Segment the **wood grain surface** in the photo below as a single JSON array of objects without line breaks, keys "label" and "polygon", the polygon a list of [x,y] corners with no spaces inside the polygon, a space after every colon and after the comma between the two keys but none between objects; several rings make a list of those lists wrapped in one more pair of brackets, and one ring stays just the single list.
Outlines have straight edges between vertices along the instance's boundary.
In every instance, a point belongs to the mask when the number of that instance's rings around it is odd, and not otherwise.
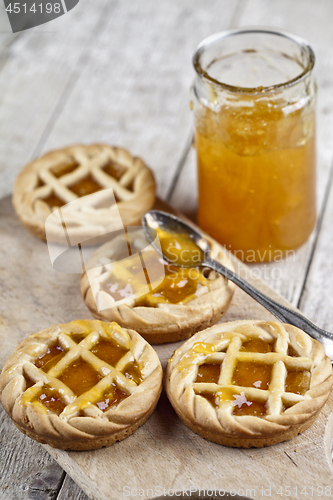
[{"label": "wood grain surface", "polygon": [[[188,109],[189,91],[193,76],[191,57],[196,46],[204,37],[227,28],[243,25],[272,26],[293,32],[307,39],[316,53],[315,71],[318,84],[318,226],[309,241],[290,259],[270,264],[258,264],[251,267],[254,274],[261,277],[320,326],[333,331],[332,234],[333,60],[332,0],[166,0],[162,3],[151,0],[82,0],[73,11],[53,22],[28,31],[12,35],[4,10],[4,3],[0,3],[0,133],[0,196],[10,193],[15,177],[24,164],[46,150],[75,142],[103,141],[128,147],[133,153],[142,155],[155,171],[160,195],[169,199],[172,204],[194,218],[196,210],[196,193],[195,152],[191,146],[191,115]],[[44,310],[43,286],[49,286],[50,276],[45,275],[46,285],[35,284],[33,276],[43,270],[43,263],[23,251],[23,246],[32,249],[28,233],[14,250],[6,247],[9,220],[12,228],[17,228],[9,203],[1,203],[0,237],[1,247],[0,276],[5,292],[0,295],[3,327],[9,328],[12,319],[7,316],[11,304],[16,304],[15,317],[25,335],[75,313],[87,315],[81,304],[78,310],[72,301],[62,301],[63,317],[48,299]],[[1,412],[0,500],[39,499],[86,500],[86,496],[39,445],[28,440],[17,431]],[[67,288],[59,275],[52,291],[55,295]],[[28,319],[23,306],[27,300],[33,302],[33,319]],[[9,333],[17,340],[21,334],[12,329]],[[76,287],[69,284],[68,292],[76,293]],[[321,475],[319,471],[314,483],[320,484]],[[2,356],[6,356],[10,348],[4,346]],[[8,266],[16,254],[15,267]]]}]

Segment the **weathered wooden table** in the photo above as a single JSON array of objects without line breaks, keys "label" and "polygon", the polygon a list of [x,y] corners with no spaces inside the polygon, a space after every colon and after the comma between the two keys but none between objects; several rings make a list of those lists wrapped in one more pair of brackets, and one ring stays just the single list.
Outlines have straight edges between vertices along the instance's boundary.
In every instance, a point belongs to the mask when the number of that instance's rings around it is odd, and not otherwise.
[{"label": "weathered wooden table", "polygon": [[[333,331],[333,283],[331,276],[333,269],[332,240],[333,207],[332,184],[333,121],[333,4],[331,0],[224,0],[167,0],[160,2],[153,0],[83,0],[70,13],[50,23],[28,31],[12,35],[2,2],[0,8],[0,124],[1,130],[0,153],[0,197],[10,193],[16,174],[29,160],[50,149],[77,142],[91,143],[95,141],[121,145],[143,158],[155,170],[160,196],[194,219],[196,210],[196,188],[195,151],[191,148],[192,136],[191,114],[188,108],[189,90],[193,77],[191,58],[197,44],[209,34],[232,27],[248,25],[272,26],[298,34],[309,41],[317,55],[316,72],[318,88],[318,225],[311,238],[293,257],[279,263],[255,265],[252,269],[320,326]],[[31,499],[84,500],[86,496],[41,446],[28,440],[15,429],[1,409],[0,414],[1,457],[0,462],[0,499],[10,500]],[[6,273],[6,262],[0,262],[0,272]]]}]

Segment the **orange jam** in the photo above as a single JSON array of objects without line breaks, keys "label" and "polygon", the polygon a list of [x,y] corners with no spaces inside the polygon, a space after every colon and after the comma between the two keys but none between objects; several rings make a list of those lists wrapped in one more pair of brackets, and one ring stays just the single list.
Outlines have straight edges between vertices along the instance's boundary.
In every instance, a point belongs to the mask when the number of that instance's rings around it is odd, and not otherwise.
[{"label": "orange jam", "polygon": [[287,355],[291,357],[299,357],[299,355],[294,348],[290,345],[289,344],[288,349]]},{"label": "orange jam", "polygon": [[84,196],[89,195],[102,189],[102,186],[99,185],[90,174],[88,176],[83,179],[80,180],[74,184],[68,187],[71,191],[79,197],[83,197]]},{"label": "orange jam", "polygon": [[221,365],[219,364],[210,364],[206,363],[199,366],[198,371],[196,382],[197,383],[213,383],[218,384],[219,378],[220,377]]},{"label": "orange jam", "polygon": [[196,266],[204,261],[204,254],[191,237],[187,234],[183,234],[168,232],[161,229],[156,229],[161,246],[162,252],[165,256],[172,264],[189,266],[190,265]]},{"label": "orange jam", "polygon": [[44,386],[41,393],[34,399],[31,401],[37,401],[41,403],[45,408],[49,412],[55,413],[56,415],[60,415],[66,406],[59,393],[53,388],[49,386]]},{"label": "orange jam", "polygon": [[33,386],[34,384],[35,386],[35,383],[30,377],[25,374],[24,375],[26,385],[25,390]]},{"label": "orange jam", "polygon": [[115,366],[118,362],[128,351],[128,350],[121,346],[108,340],[100,339],[98,343],[90,351],[99,358],[107,363],[112,366]]},{"label": "orange jam", "polygon": [[248,262],[268,261],[280,258],[289,250],[297,248],[306,241],[314,227],[316,218],[315,187],[315,145],[314,112],[307,104],[307,100],[300,101],[293,106],[284,107],[284,101],[263,96],[240,96],[236,94],[233,100],[213,109],[204,105],[199,108],[196,118],[196,143],[198,163],[199,206],[198,215],[198,224],[218,241],[234,252],[237,257]]},{"label": "orange jam", "polygon": [[58,196],[53,193],[50,194],[50,195],[44,198],[43,197],[43,201],[51,207],[61,207],[66,203],[58,197]]},{"label": "orange jam", "polygon": [[110,162],[102,169],[110,176],[116,179],[116,180],[120,180],[120,179],[125,172],[126,172],[127,168],[118,164],[114,163],[115,162]]},{"label": "orange jam", "polygon": [[78,334],[74,333],[76,334],[71,334],[71,337],[74,342],[78,344],[84,340],[85,339],[87,335],[83,334]]},{"label": "orange jam", "polygon": [[271,373],[272,369],[271,365],[259,364],[252,362],[248,362],[238,361],[233,374],[232,384],[245,387],[254,387],[260,389],[268,389],[271,378]]},{"label": "orange jam", "polygon": [[135,303],[136,306],[144,306],[153,307],[160,303],[183,304],[191,300],[200,295],[200,292],[207,292],[210,288],[211,283],[209,279],[205,278],[200,269],[192,267],[190,268],[180,268],[170,264],[165,266],[165,278],[161,284],[151,292],[137,299]]},{"label": "orange jam", "polygon": [[272,343],[265,342],[265,341],[259,338],[252,338],[243,342],[242,347],[241,345],[240,351],[250,352],[263,353],[272,352],[274,349],[274,344]]},{"label": "orange jam", "polygon": [[288,409],[295,405],[297,403],[293,403],[287,402],[282,399],[282,412],[284,412]]},{"label": "orange jam", "polygon": [[262,417],[266,414],[266,405],[264,402],[251,400],[246,400],[243,404],[239,405],[234,405],[233,408],[233,415],[236,416],[242,416],[249,415],[253,416]]},{"label": "orange jam", "polygon": [[[173,264],[165,265],[165,278],[161,284],[151,292],[142,297],[136,301],[136,306],[154,306],[159,303],[184,304],[204,292],[208,291],[210,287],[210,280],[205,278],[198,266],[204,259],[204,254],[189,235],[168,232],[157,228],[157,232],[161,246],[162,252]],[[181,269],[180,265],[191,266],[182,268]]]},{"label": "orange jam", "polygon": [[138,363],[135,362],[130,365],[126,366],[126,368],[124,372],[125,377],[131,380],[137,384],[138,386],[142,381],[143,380],[142,376]]},{"label": "orange jam", "polygon": [[196,391],[196,394],[207,399],[212,406],[216,409],[217,409],[219,405],[218,406],[219,401],[218,396],[217,398],[216,393],[211,393],[207,391]]},{"label": "orange jam", "polygon": [[[105,283],[101,283],[101,289],[113,297],[116,302],[127,298],[131,298],[138,293],[144,294],[149,289],[147,284],[151,285],[151,284],[147,275],[147,269],[142,267],[142,263],[138,254],[131,255],[130,247],[128,251],[124,249],[115,256],[116,261],[112,263],[111,275]],[[144,258],[149,259],[150,269],[157,267],[158,261],[156,252],[153,253]]]},{"label": "orange jam", "polygon": [[59,378],[59,380],[69,387],[76,396],[79,396],[85,392],[89,391],[93,387],[102,379],[102,376],[88,363],[82,359],[79,359],[66,368],[62,374]]},{"label": "orange jam", "polygon": [[102,411],[107,411],[110,407],[114,406],[119,403],[125,399],[129,396],[126,392],[122,391],[115,383],[112,383],[111,387],[106,391],[104,393],[102,397],[102,400],[96,403],[96,406]]},{"label": "orange jam", "polygon": [[299,370],[301,371],[293,370],[288,370],[286,379],[285,384],[285,391],[301,395],[303,395],[309,390],[310,386],[310,372],[307,370]]},{"label": "orange jam", "polygon": [[73,162],[74,163],[60,165],[53,167],[50,170],[52,173],[54,177],[59,178],[74,171],[79,166],[77,163]]},{"label": "orange jam", "polygon": [[34,365],[38,368],[40,368],[45,372],[47,372],[61,360],[65,356],[66,352],[60,345],[61,344],[57,343],[53,346],[48,348],[48,350],[41,356],[34,361]]}]

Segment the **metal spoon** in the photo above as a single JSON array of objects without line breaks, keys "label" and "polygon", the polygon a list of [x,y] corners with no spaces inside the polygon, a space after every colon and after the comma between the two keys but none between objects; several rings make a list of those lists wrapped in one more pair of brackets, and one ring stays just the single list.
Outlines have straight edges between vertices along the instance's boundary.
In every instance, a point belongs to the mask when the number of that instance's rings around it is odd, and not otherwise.
[{"label": "metal spoon", "polygon": [[[143,229],[147,238],[158,253],[168,262],[175,264],[175,262],[170,260],[154,243],[156,235],[156,229],[162,229],[171,233],[186,234],[191,237],[195,244],[201,249],[204,254],[204,258],[201,262],[195,264],[203,267],[207,267],[214,270],[233,282],[258,302],[277,318],[282,322],[291,324],[301,329],[318,341],[322,343],[329,358],[333,361],[333,334],[318,327],[300,313],[290,309],[273,300],[258,290],[232,271],[220,263],[210,257],[210,248],[208,242],[200,233],[177,217],[162,211],[156,210],[152,210],[143,215],[142,220]],[[190,267],[194,265],[190,263],[188,265],[182,264],[183,267]]]}]

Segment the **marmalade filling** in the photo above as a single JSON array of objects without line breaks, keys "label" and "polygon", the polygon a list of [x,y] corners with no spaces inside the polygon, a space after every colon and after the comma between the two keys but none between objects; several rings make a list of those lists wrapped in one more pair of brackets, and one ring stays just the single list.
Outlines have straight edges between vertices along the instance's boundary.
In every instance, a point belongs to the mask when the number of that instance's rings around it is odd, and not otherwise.
[{"label": "marmalade filling", "polygon": [[310,386],[310,372],[307,370],[288,370],[285,383],[285,391],[301,395],[303,395],[309,390]]},{"label": "marmalade filling", "polygon": [[126,392],[122,391],[115,383],[112,383],[110,388],[106,391],[104,393],[101,400],[95,404],[103,412],[108,410],[109,408],[118,404],[129,396]]},{"label": "marmalade filling", "polygon": [[102,339],[100,339],[98,343],[91,349],[91,352],[104,361],[110,365],[115,366],[118,362],[128,351],[123,347],[119,345],[109,341]]},{"label": "marmalade filling", "polygon": [[47,385],[48,386],[44,386],[38,396],[35,396],[32,401],[37,401],[41,403],[47,412],[55,413],[56,415],[60,415],[66,406],[59,393],[53,388]]},{"label": "marmalade filling", "polygon": [[199,366],[198,371],[197,378],[195,382],[198,383],[213,383],[218,384],[219,378],[220,377],[221,365],[219,364],[210,364],[206,363]]},{"label": "marmalade filling", "polygon": [[103,377],[88,363],[82,359],[79,359],[73,363],[66,368],[59,378],[77,397],[93,388]]},{"label": "marmalade filling", "polygon": [[272,352],[274,351],[274,343],[269,343],[260,338],[250,338],[243,342],[243,343],[239,351],[263,353]]},{"label": "marmalade filling", "polygon": [[204,261],[204,253],[196,244],[192,238],[188,234],[182,233],[172,233],[158,228],[156,230],[161,246],[162,252],[169,261],[176,265],[195,266]]},{"label": "marmalade filling", "polygon": [[239,361],[236,366],[233,375],[232,382],[234,385],[246,387],[253,387],[265,390],[269,388],[269,384],[271,379],[271,375],[272,367],[269,365],[253,363],[254,362],[247,362]]},{"label": "marmalade filling", "polygon": [[66,352],[58,342],[53,346],[48,348],[46,352],[41,356],[34,361],[34,365],[38,368],[42,369],[46,373],[54,366],[65,356]]}]

